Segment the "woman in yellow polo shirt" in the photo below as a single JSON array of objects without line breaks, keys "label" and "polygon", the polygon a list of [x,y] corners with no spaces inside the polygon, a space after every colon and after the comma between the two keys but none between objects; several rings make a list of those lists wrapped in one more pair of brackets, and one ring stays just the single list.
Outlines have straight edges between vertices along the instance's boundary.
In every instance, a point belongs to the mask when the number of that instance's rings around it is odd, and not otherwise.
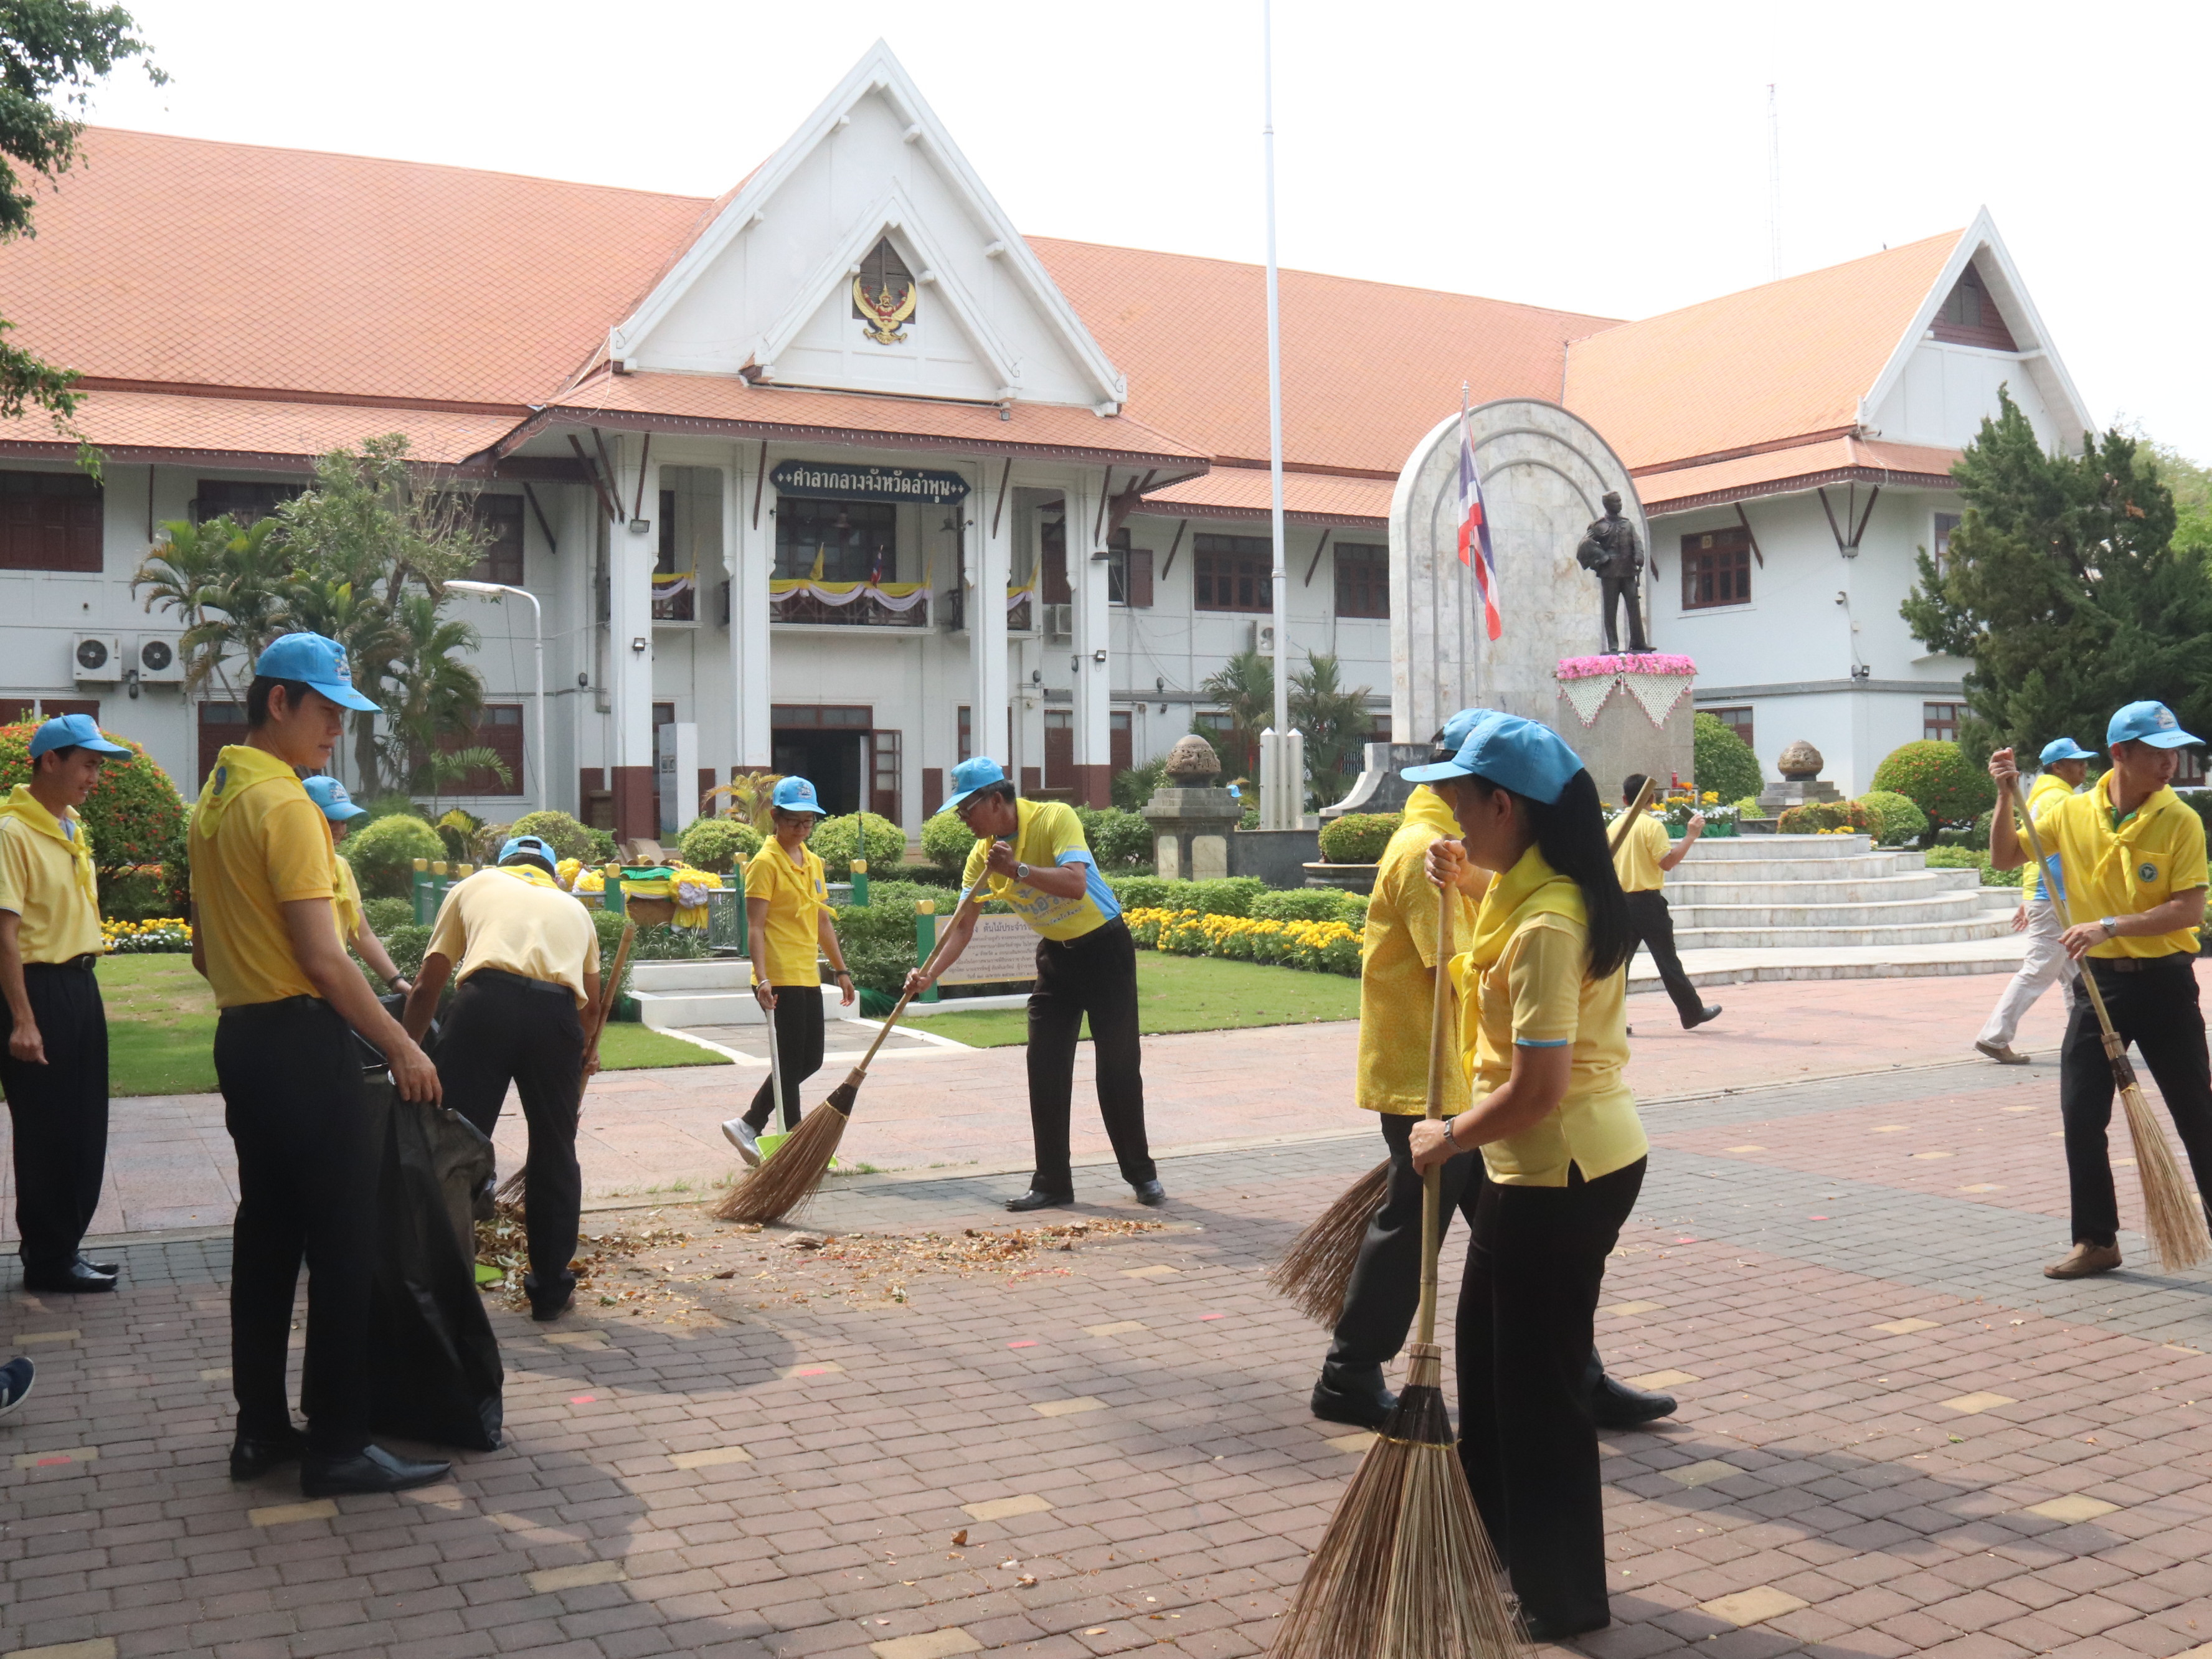
[{"label": "woman in yellow polo shirt", "polygon": [[[825,953],[832,963],[843,1006],[854,1004],[855,992],[829,910],[823,861],[805,844],[823,812],[814,786],[804,777],[788,776],[778,781],[770,801],[775,834],[745,866],[744,889],[757,999],[773,1023],[775,1066],[781,1078],[783,1130],[794,1129],[799,1120],[799,1085],[821,1068],[826,1030],[818,963]],[[765,1077],[744,1115],[722,1123],[722,1132],[749,1166],[761,1162],[757,1139],[775,1109],[777,1076]]]},{"label": "woman in yellow polo shirt", "polygon": [[1414,1166],[1424,1170],[1479,1146],[1489,1177],[1477,1200],[1456,1319],[1462,1457],[1481,1517],[1511,1575],[1533,1637],[1555,1642],[1609,1623],[1597,1443],[1584,1380],[1604,1264],[1639,1193],[1648,1146],[1623,1070],[1627,1060],[1624,991],[1632,926],[1607,847],[1597,788],[1575,754],[1548,728],[1510,714],[1477,725],[1453,760],[1407,770],[1408,781],[1432,784],[1453,810],[1465,842],[1437,841],[1427,860],[1432,878],[1463,887],[1470,867],[1503,871],[1484,890],[1470,950],[1450,963],[1462,992],[1462,1047],[1473,1104],[1453,1118],[1413,1126]]}]

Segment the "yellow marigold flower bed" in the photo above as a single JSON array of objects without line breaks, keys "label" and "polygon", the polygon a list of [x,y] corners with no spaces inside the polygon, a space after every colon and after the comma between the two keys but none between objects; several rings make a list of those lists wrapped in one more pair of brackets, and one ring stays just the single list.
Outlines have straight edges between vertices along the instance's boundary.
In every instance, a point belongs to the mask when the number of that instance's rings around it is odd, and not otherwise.
[{"label": "yellow marigold flower bed", "polygon": [[1137,945],[1172,954],[1247,961],[1357,977],[1360,969],[1361,935],[1343,921],[1285,921],[1142,907],[1125,911],[1125,919]]},{"label": "yellow marigold flower bed", "polygon": [[193,940],[189,922],[179,918],[160,918],[133,921],[103,920],[101,926],[106,949],[112,953],[161,953],[190,952]]}]

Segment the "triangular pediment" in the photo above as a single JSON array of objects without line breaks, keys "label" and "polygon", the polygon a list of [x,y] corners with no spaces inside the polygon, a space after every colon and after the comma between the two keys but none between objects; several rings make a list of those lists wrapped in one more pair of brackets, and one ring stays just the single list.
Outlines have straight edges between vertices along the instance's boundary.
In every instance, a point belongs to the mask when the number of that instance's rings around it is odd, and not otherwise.
[{"label": "triangular pediment", "polygon": [[1078,404],[1114,413],[1126,397],[1125,384],[946,133],[888,48],[879,41],[775,155],[750,177],[610,340],[610,354],[630,370],[744,375],[761,383],[974,400]]}]

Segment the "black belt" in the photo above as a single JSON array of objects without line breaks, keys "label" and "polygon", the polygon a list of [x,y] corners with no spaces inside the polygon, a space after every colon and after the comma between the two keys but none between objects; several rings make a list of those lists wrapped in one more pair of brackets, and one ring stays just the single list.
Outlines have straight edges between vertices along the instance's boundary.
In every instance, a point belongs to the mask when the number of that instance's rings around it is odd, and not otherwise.
[{"label": "black belt", "polygon": [[85,953],[62,962],[53,963],[30,963],[23,964],[26,972],[39,970],[94,972],[98,960],[98,953]]},{"label": "black belt", "polygon": [[2156,957],[2086,957],[2094,967],[2121,974],[2139,974],[2182,969],[2193,972],[2196,953],[2189,951],[2177,951]]},{"label": "black belt", "polygon": [[489,967],[477,969],[468,975],[463,983],[471,982],[480,978],[487,978],[509,985],[532,990],[559,994],[573,1001],[575,994],[569,987],[559,981],[537,979]]},{"label": "black belt", "polygon": [[220,1018],[228,1020],[275,1017],[284,1014],[295,1014],[310,1011],[327,1011],[330,1006],[322,999],[312,995],[301,994],[268,1001],[226,1006],[220,1011]]}]

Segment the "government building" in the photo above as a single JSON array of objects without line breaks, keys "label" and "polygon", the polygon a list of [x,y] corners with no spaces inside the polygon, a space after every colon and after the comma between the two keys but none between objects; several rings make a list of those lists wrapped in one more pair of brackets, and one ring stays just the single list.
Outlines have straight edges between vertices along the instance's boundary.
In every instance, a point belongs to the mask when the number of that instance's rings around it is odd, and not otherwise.
[{"label": "government building", "polygon": [[459,597],[489,693],[476,736],[506,761],[447,797],[490,819],[556,806],[632,836],[675,826],[734,768],[805,773],[834,812],[866,807],[918,834],[957,760],[991,752],[1033,790],[1103,804],[1114,772],[1159,754],[1210,711],[1200,684],[1236,652],[1259,647],[1291,672],[1331,652],[1389,733],[1391,496],[1408,453],[1461,396],[1556,401],[1598,430],[1633,477],[1651,529],[1646,597],[1653,647],[1696,659],[1698,703],[1739,729],[1768,769],[1793,739],[1809,738],[1847,793],[1898,743],[1955,730],[1965,663],[1926,653],[1898,616],[1921,547],[1940,557],[1960,510],[1948,469],[2007,386],[2048,447],[2075,446],[2093,423],[1990,221],[1638,322],[1290,270],[1281,275],[1290,637],[1273,634],[1262,269],[1257,265],[1022,236],[886,46],[878,45],[757,170],[714,201],[402,162],[93,129],[27,238],[0,248],[0,306],[16,343],[83,374],[79,428],[106,457],[97,485],[35,414],[0,430],[0,705],[88,713],[145,745],[189,793],[243,720],[237,680],[183,687],[177,616],[146,609],[131,579],[167,521],[259,516],[301,486],[318,453],[398,433],[420,463],[471,483],[489,544],[478,579],[525,588],[542,604],[546,753],[538,750],[531,606]]}]

